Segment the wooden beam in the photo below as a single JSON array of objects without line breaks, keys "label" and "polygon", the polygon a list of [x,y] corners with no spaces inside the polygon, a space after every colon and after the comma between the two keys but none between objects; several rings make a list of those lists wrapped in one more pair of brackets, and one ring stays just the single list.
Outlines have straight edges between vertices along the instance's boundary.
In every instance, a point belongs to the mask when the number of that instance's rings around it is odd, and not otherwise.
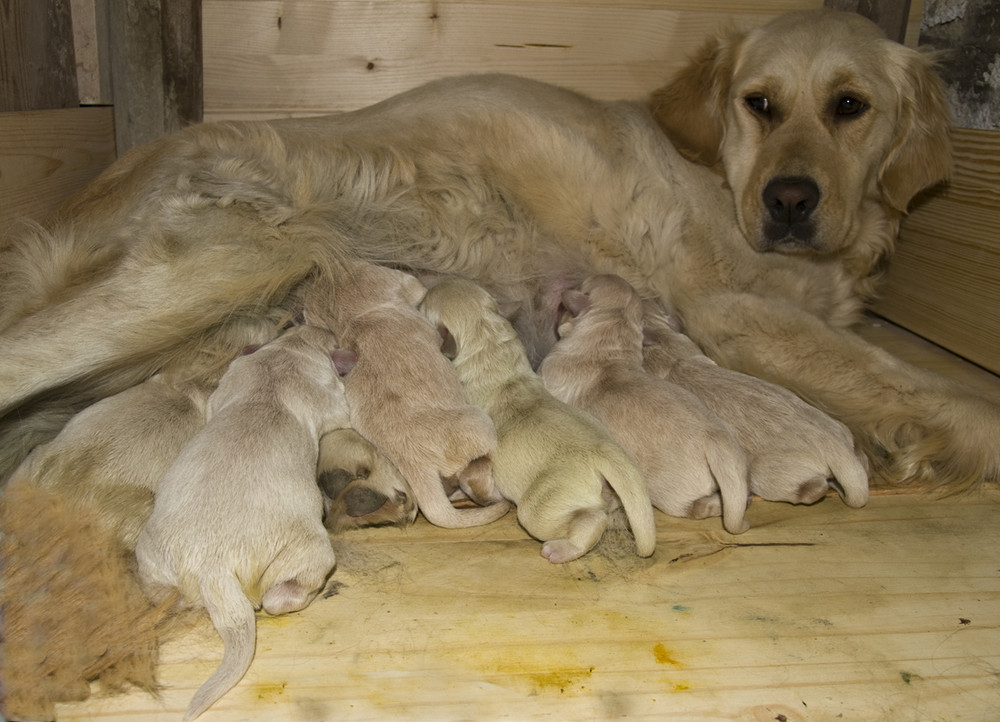
[{"label": "wooden beam", "polygon": [[73,107],[79,104],[77,86],[72,21],[70,5],[59,0],[8,0],[0,3],[0,112]]},{"label": "wooden beam", "polygon": [[118,150],[119,154],[202,119],[202,102],[200,18],[201,0],[111,0],[109,21],[111,66]]}]

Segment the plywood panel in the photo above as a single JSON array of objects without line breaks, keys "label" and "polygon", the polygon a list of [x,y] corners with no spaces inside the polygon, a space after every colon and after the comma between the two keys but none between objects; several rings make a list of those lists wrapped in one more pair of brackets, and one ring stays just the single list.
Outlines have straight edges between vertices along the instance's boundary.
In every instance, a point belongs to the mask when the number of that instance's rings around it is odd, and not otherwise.
[{"label": "plywood panel", "polygon": [[[408,530],[383,529],[348,533],[336,540],[340,564],[329,593],[301,613],[278,618],[259,617],[256,660],[244,680],[201,719],[207,722],[250,720],[456,720],[785,720],[789,722],[852,720],[1000,720],[1000,493],[994,491],[971,497],[936,500],[914,494],[876,496],[864,509],[849,509],[834,497],[809,508],[755,501],[749,509],[750,531],[736,538],[722,532],[718,520],[692,521],[657,515],[659,548],[650,560],[639,560],[614,544],[566,565],[549,565],[510,515],[490,526],[446,531],[420,521]],[[218,664],[222,647],[210,625],[205,624],[165,646],[160,671],[164,689],[158,699],[142,692],[57,707],[59,722],[134,720],[176,722],[195,689]]]},{"label": "plywood panel", "polygon": [[8,224],[16,218],[24,216],[40,220],[110,164],[115,158],[114,126],[111,107],[69,109],[0,114],[0,226]]},{"label": "plywood panel", "polygon": [[562,85],[606,99],[641,97],[657,86],[711,33],[731,24],[758,24],[784,10],[822,6],[821,0],[730,1],[710,4],[698,2],[592,3],[544,2],[365,2],[350,0],[203,0],[205,119],[288,116],[348,110],[369,104],[437,77],[472,72],[510,72]]},{"label": "plywood panel", "polygon": [[917,205],[903,225],[896,253],[892,258],[883,299],[873,307],[879,313],[899,324],[995,372],[1000,372],[1000,199],[1000,132],[963,129],[955,129],[955,173],[952,182]]}]

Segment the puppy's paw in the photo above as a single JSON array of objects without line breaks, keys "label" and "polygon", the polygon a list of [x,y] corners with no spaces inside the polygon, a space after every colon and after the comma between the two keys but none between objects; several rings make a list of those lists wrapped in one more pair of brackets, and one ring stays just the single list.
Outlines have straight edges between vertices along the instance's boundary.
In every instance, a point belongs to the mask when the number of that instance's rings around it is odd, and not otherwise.
[{"label": "puppy's paw", "polygon": [[798,504],[812,504],[817,502],[825,497],[830,488],[827,478],[824,476],[806,480],[800,484],[791,501]]},{"label": "puppy's paw", "polygon": [[264,594],[262,600],[262,607],[270,615],[280,615],[300,610],[307,606],[315,594],[315,590],[306,589],[304,585],[296,579],[290,579],[278,583],[269,588]]},{"label": "puppy's paw", "polygon": [[544,542],[541,549],[541,555],[553,563],[564,563],[578,558],[584,554],[587,550],[581,549],[567,539],[557,539]]},{"label": "puppy's paw", "polygon": [[704,519],[712,517],[717,517],[722,515],[722,502],[719,492],[697,499],[692,503],[687,516],[693,519]]}]

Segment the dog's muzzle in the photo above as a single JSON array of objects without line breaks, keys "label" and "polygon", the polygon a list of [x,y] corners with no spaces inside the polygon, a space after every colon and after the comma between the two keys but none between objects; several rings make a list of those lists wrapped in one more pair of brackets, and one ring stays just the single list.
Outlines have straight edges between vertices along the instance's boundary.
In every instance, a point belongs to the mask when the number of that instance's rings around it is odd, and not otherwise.
[{"label": "dog's muzzle", "polygon": [[819,204],[821,195],[819,187],[812,179],[805,177],[780,177],[771,180],[763,190],[761,198],[766,213],[763,224],[763,250],[787,250],[816,248],[816,230],[812,215]]}]

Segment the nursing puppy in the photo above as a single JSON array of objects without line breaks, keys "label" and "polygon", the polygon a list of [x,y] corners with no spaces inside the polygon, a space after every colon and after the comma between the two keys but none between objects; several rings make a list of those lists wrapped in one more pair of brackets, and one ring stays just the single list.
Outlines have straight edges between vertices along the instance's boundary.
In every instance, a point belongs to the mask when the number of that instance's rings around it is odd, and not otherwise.
[{"label": "nursing puppy", "polygon": [[405,526],[413,523],[418,511],[410,486],[392,463],[369,442],[352,429],[344,428],[329,433],[320,438],[317,480],[323,494],[324,524],[329,530],[338,533],[348,529],[386,525]]},{"label": "nursing puppy", "polygon": [[[411,487],[420,510],[432,524],[449,528],[468,527],[489,523],[504,515],[510,507],[495,488],[491,468],[497,442],[494,426],[485,412],[469,404],[453,367],[440,353],[442,338],[417,308],[427,289],[410,274],[368,263],[347,264],[337,276],[341,280],[334,288],[317,279],[304,293],[305,310],[312,316],[325,319],[345,347],[357,353],[357,362],[345,383],[353,427],[393,462]],[[459,488],[470,498],[485,507],[456,509],[449,499],[451,488]]]},{"label": "nursing puppy", "polygon": [[99,401],[75,415],[52,441],[35,448],[13,474],[10,481],[26,481],[56,492],[71,502],[91,502],[102,522],[126,548],[133,550],[143,525],[153,511],[154,493],[161,478],[184,446],[205,425],[205,408],[211,389],[202,384],[177,382],[169,376],[161,373],[142,383]]},{"label": "nursing puppy", "polygon": [[232,358],[245,346],[262,344],[274,338],[288,319],[283,313],[268,318],[235,323],[226,342],[204,347],[192,361],[170,364],[148,380],[95,403],[74,415],[53,440],[35,447],[11,476],[11,480],[27,481],[59,494],[70,503],[87,503],[127,549],[133,550],[142,527],[152,511],[156,485],[186,443],[204,426],[206,401]]},{"label": "nursing puppy", "polygon": [[185,719],[197,717],[241,679],[253,659],[255,643],[255,609],[261,607],[272,615],[303,609],[319,591],[335,565],[334,553],[322,521],[322,497],[316,482],[319,436],[336,428],[349,426],[349,414],[334,357],[345,371],[351,360],[337,350],[334,336],[325,330],[308,326],[292,327],[274,341],[233,362],[208,401],[206,426],[186,445],[159,484],[152,515],[139,536],[136,551],[140,575],[149,588],[177,587],[189,603],[205,606],[226,647],[221,665],[191,700]]},{"label": "nursing puppy", "polygon": [[679,320],[647,311],[644,323],[646,344],[643,349],[643,365],[648,372],[691,391],[726,423],[748,455],[750,490],[764,499],[809,504],[817,502],[833,487],[848,506],[863,507],[868,500],[868,477],[864,458],[856,453],[852,436],[846,426],[805,402],[788,390],[757,378],[720,367],[701,352],[697,345],[681,332]]},{"label": "nursing puppy", "polygon": [[675,516],[702,518],[722,514],[725,529],[734,535],[749,528],[744,518],[748,499],[747,458],[727,427],[690,392],[647,374],[642,367],[642,301],[629,284],[617,276],[602,275],[588,278],[579,289],[566,291],[562,300],[570,315],[559,327],[560,339],[542,363],[539,371],[546,386],[557,398],[594,414],[635,461],[643,474],[653,506]]},{"label": "nursing puppy", "polygon": [[510,323],[500,315],[496,303],[484,289],[468,281],[453,278],[430,288],[420,308],[454,345],[453,362],[469,400],[489,413],[496,427],[499,442],[493,465],[494,480],[502,494],[516,504],[519,523],[534,537],[544,542],[540,553],[551,562],[566,562],[587,553],[601,538],[612,512],[622,505],[635,539],[638,555],[651,556],[655,546],[655,527],[651,505],[638,470],[620,447],[615,444],[594,418],[561,402],[546,391],[539,377],[533,372],[524,349]]}]

